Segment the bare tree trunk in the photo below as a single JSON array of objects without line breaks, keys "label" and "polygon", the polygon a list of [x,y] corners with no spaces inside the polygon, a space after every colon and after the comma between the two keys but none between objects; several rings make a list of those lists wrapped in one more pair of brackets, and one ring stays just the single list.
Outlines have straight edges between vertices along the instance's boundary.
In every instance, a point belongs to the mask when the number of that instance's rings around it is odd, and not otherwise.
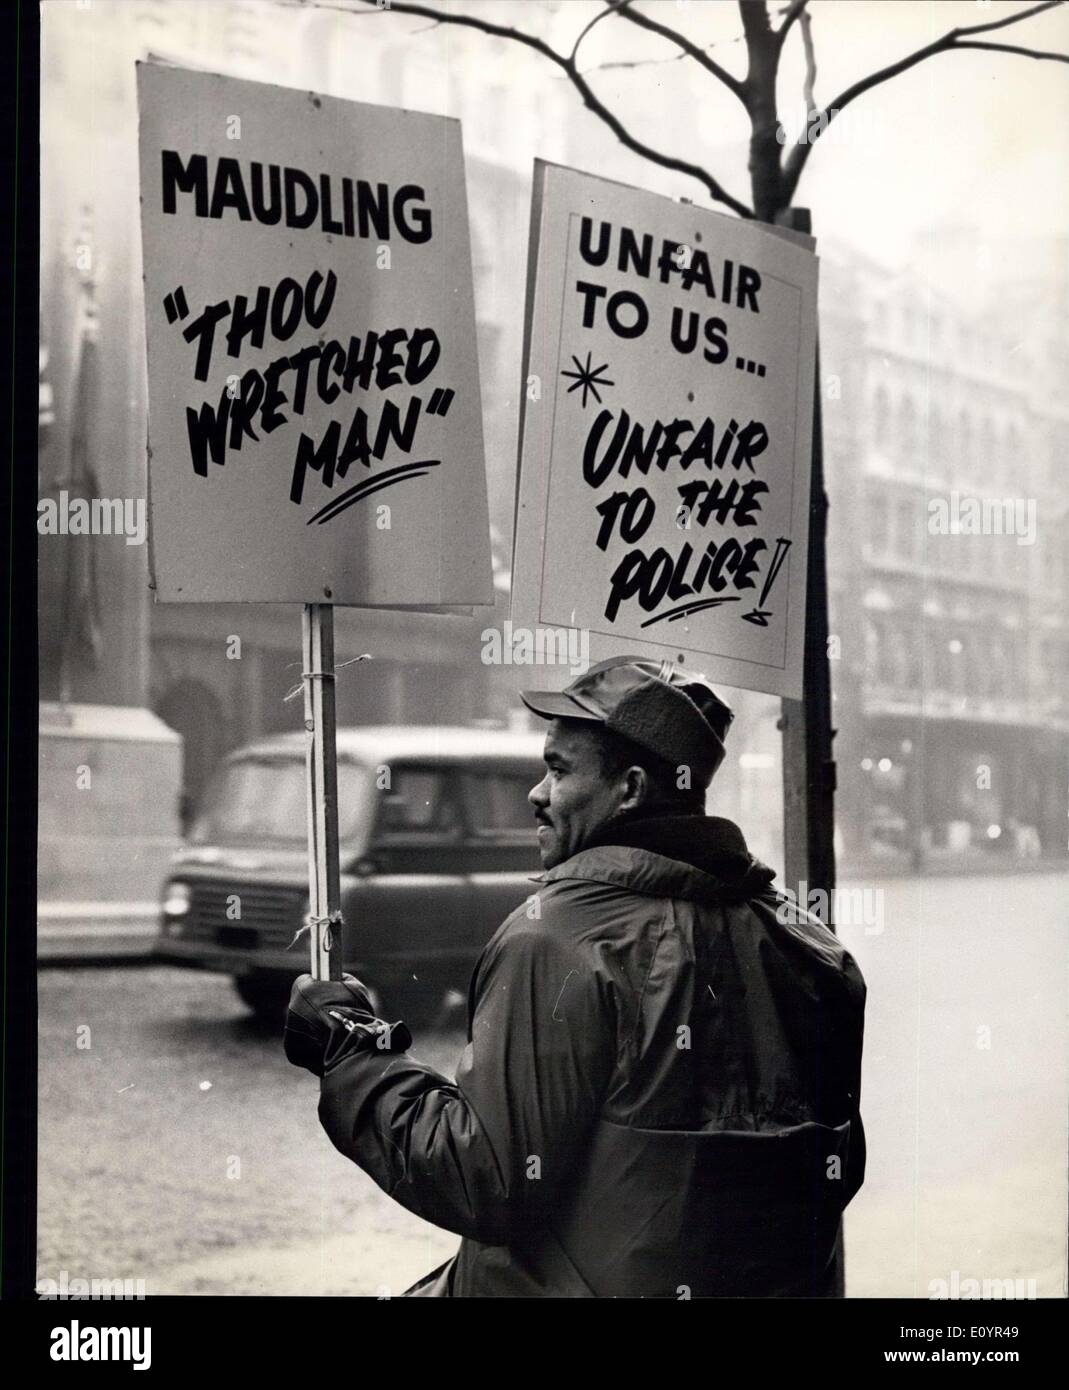
[{"label": "bare tree trunk", "polygon": [[750,66],[744,84],[745,101],[751,124],[748,167],[750,175],[754,213],[757,220],[773,224],[785,206],[781,165],[782,147],[778,138],[779,126],[776,99],[776,87],[780,50],[780,37],[771,27],[764,0],[739,0]]}]

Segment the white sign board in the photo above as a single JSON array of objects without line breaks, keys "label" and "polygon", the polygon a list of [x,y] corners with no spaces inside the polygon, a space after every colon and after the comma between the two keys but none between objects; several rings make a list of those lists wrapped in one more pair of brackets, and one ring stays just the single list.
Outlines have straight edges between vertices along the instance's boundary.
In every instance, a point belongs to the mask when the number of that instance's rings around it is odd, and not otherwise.
[{"label": "white sign board", "polygon": [[151,566],[157,597],[162,600],[291,602],[400,607],[493,603],[469,234],[460,125],[452,120],[152,64],[138,67],[141,196],[150,407],[149,465]]},{"label": "white sign board", "polygon": [[537,162],[531,247],[538,247],[533,281],[529,275],[525,395],[513,573],[512,621],[515,629],[572,628],[589,631],[591,660],[631,653],[681,662],[725,684],[796,698],[801,697],[816,323],[817,260],[811,249],[753,224],[566,169]]}]

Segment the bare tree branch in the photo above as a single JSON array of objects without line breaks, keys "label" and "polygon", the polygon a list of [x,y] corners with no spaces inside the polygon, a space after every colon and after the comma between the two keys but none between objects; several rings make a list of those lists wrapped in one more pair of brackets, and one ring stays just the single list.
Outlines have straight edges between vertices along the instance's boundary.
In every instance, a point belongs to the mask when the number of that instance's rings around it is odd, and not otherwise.
[{"label": "bare tree branch", "polygon": [[[597,97],[575,63],[574,54],[566,57],[539,38],[519,30],[458,12],[442,10],[411,0],[391,0],[389,8],[377,5],[376,0],[357,0],[362,5],[373,7],[381,14],[404,14],[472,28],[495,37],[502,37],[532,48],[563,71],[577,90],[585,106],[603,122],[628,149],[658,166],[692,177],[704,186],[712,199],[730,208],[743,218],[753,218],[753,210],[734,197],[705,168],[656,150],[633,135],[610,109]],[[605,14],[619,12],[614,4]],[[318,0],[313,0],[312,7],[316,7]]]},{"label": "bare tree branch", "polygon": [[629,0],[606,0],[606,8],[594,16],[583,29],[576,39],[571,52],[570,60],[574,65],[576,61],[580,45],[593,28],[606,18],[612,15],[622,4],[626,4]]},{"label": "bare tree branch", "polygon": [[[330,8],[350,14],[399,13],[428,19],[433,27],[449,22],[528,47],[555,65],[575,88],[587,108],[632,152],[656,165],[698,180],[713,200],[732,209],[741,217],[771,220],[779,209],[790,204],[814,144],[843,109],[858,97],[939,53],[964,49],[1010,53],[1036,60],[1069,63],[1069,55],[978,38],[1063,5],[1067,0],[1043,0],[997,20],[954,28],[935,41],[851,85],[822,110],[817,110],[815,95],[817,68],[808,0],[789,0],[777,10],[783,21],[774,29],[767,0],[737,0],[749,59],[746,76],[740,80],[721,66],[705,49],[671,27],[633,7],[638,0],[605,0],[605,7],[583,26],[569,54],[558,51],[538,36],[470,14],[412,0],[389,0],[388,7],[379,0],[311,0],[301,8]],[[728,193],[710,172],[699,165],[652,148],[636,136],[594,92],[578,65],[578,50],[595,25],[615,14],[673,44],[680,52],[662,60],[639,59],[598,65],[589,71],[639,67],[690,58],[730,90],[748,111],[752,127],[749,164],[754,201],[752,209]],[[776,111],[775,84],[783,42],[796,21],[802,35],[806,66],[804,85],[807,125],[784,163],[780,142],[783,136]]]},{"label": "bare tree branch", "polygon": [[1014,53],[1042,60],[1069,61],[1069,56],[1024,48],[973,40],[970,36],[1003,28],[1064,4],[1066,0],[1041,0],[1043,2],[996,21],[952,29],[938,39],[898,61],[863,78],[846,89],[815,117],[815,123],[802,133],[787,159],[784,170],[784,192],[788,201],[792,198],[810,153],[816,142],[839,113],[858,97],[939,53],[969,49],[984,49]]},{"label": "bare tree branch", "polygon": [[975,25],[959,27],[950,32],[959,38],[966,35],[973,35],[999,29],[1022,21],[1046,10],[1054,8],[1063,3],[1063,0],[1043,0],[1030,8],[1008,16],[996,21]]},{"label": "bare tree branch", "polygon": [[[395,13],[408,14],[437,21],[472,28],[492,36],[505,38],[529,47],[567,71],[570,60],[552,48],[541,39],[510,26],[498,24],[458,12],[441,10],[425,4],[411,3],[407,0],[391,0],[388,8],[374,0],[356,0],[383,15]],[[312,0],[311,8],[318,7],[320,0]]]},{"label": "bare tree branch", "polygon": [[806,72],[803,85],[803,91],[807,118],[816,111],[815,84],[817,73],[816,58],[812,35],[811,16],[807,13],[800,13],[800,25],[803,41],[806,63]]},{"label": "bare tree branch", "polygon": [[809,0],[791,0],[790,4],[786,6],[784,20],[777,32],[777,37],[781,47],[790,28],[806,9]]},{"label": "bare tree branch", "polygon": [[619,70],[633,70],[679,62],[689,56],[681,52],[664,58],[654,59],[618,60],[598,64],[586,69],[585,73],[601,72]]},{"label": "bare tree branch", "polygon": [[[585,69],[586,73],[620,70],[633,70],[679,62],[691,56],[684,51],[676,53],[662,58],[650,59],[618,60],[599,63]],[[717,41],[704,46],[704,53],[712,48],[732,45],[744,42],[744,35],[740,34],[733,39]]]},{"label": "bare tree branch", "polygon": [[655,164],[690,176],[702,183],[713,199],[729,207],[741,217],[750,219],[754,215],[751,209],[728,193],[708,171],[698,165],[658,152],[627,131],[617,117],[595,95],[584,78],[572,64],[565,69],[586,106],[605,123],[625,146]]},{"label": "bare tree branch", "polygon": [[1011,45],[981,41],[964,41],[954,45],[954,49],[970,49],[1003,52],[1030,57],[1034,59],[1069,63],[1069,55]]},{"label": "bare tree branch", "polygon": [[617,13],[633,23],[670,41],[726,86],[745,105],[746,99],[743,83],[723,68],[703,49],[672,28],[630,7],[633,0],[623,0],[616,8]]}]

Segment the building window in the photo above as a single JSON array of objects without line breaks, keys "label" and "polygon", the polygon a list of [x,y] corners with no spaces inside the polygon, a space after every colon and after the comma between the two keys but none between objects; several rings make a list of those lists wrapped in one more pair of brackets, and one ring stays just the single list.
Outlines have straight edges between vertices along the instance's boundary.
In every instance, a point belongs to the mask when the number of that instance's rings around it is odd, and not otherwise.
[{"label": "building window", "polygon": [[881,386],[876,390],[873,411],[873,427],[875,444],[880,448],[885,448],[888,442],[889,424],[889,404],[886,390]]},{"label": "building window", "polygon": [[911,685],[910,676],[910,663],[908,635],[898,622],[888,625],[888,674],[891,685],[898,690],[906,689]]},{"label": "building window", "polygon": [[870,619],[865,623],[864,632],[864,663],[867,679],[876,682],[879,678],[879,665],[880,643],[878,626],[876,620]]},{"label": "building window", "polygon": [[1002,696],[1007,693],[1008,685],[1008,652],[1005,638],[998,634],[991,641],[988,647],[988,657],[990,669],[989,694],[996,696]]},{"label": "building window", "polygon": [[887,623],[887,682],[895,689],[901,689],[906,683],[906,656],[903,632],[897,623]]},{"label": "building window", "polygon": [[960,417],[959,426],[958,455],[958,467],[959,475],[964,478],[971,478],[974,463],[973,452],[973,435],[971,423],[968,413],[962,410]]},{"label": "building window", "polygon": [[988,426],[987,436],[990,462],[989,467],[989,476],[993,479],[997,478],[1001,480],[1007,479],[1011,474],[1006,434],[1001,424],[997,422]]},{"label": "building window", "polygon": [[977,531],[972,535],[966,535],[963,539],[969,549],[969,573],[979,579],[990,570],[991,550],[990,542],[986,536]]},{"label": "building window", "polygon": [[1008,479],[1018,478],[1025,461],[1021,458],[1021,434],[1016,424],[1010,424],[1005,437],[1005,451],[1003,467],[1004,471],[1003,476]]},{"label": "building window", "polygon": [[916,558],[918,537],[913,502],[908,499],[900,499],[896,505],[895,512],[895,557],[901,560],[912,561]]},{"label": "building window", "polygon": [[876,683],[884,685],[891,684],[893,680],[893,662],[888,621],[881,616],[872,618],[872,641],[869,668],[872,672]]},{"label": "building window", "polygon": [[949,688],[956,694],[964,693],[967,686],[968,662],[968,654],[966,646],[960,638],[952,638],[948,643],[948,652],[950,659],[948,668],[949,680]]},{"label": "building window", "polygon": [[887,497],[882,493],[877,493],[871,498],[870,509],[870,544],[873,555],[886,557],[889,551],[889,511]]},{"label": "building window", "polygon": [[992,697],[999,694],[1001,687],[1000,683],[1003,658],[999,642],[997,638],[993,644],[983,643],[983,659],[980,664],[978,688],[984,697]]},{"label": "building window", "polygon": [[938,477],[944,474],[946,465],[945,454],[946,442],[944,436],[944,428],[942,415],[938,407],[933,407],[929,421],[929,463],[931,472]]},{"label": "building window", "polygon": [[900,433],[899,448],[900,456],[909,464],[914,464],[917,450],[917,425],[915,408],[911,397],[907,395],[903,400],[900,417]]}]

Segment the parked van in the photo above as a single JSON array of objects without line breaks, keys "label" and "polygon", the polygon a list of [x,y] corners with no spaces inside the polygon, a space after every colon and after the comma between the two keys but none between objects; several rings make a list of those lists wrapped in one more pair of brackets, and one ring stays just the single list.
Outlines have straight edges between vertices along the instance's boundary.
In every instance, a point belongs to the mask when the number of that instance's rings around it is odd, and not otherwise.
[{"label": "parked van", "polygon": [[[526,795],[544,774],[541,734],[460,728],[380,726],[338,730],[338,798],[344,966],[372,989],[378,1007],[413,1024],[436,1017],[449,990],[466,996],[471,970],[488,938],[508,914],[536,890],[529,879],[540,870],[533,814]],[[258,1014],[277,1020],[295,976],[308,968],[308,933],[297,936],[309,906],[304,732],[260,740],[229,755],[209,790],[205,804],[163,887],[157,958],[231,974],[241,998]]]}]

